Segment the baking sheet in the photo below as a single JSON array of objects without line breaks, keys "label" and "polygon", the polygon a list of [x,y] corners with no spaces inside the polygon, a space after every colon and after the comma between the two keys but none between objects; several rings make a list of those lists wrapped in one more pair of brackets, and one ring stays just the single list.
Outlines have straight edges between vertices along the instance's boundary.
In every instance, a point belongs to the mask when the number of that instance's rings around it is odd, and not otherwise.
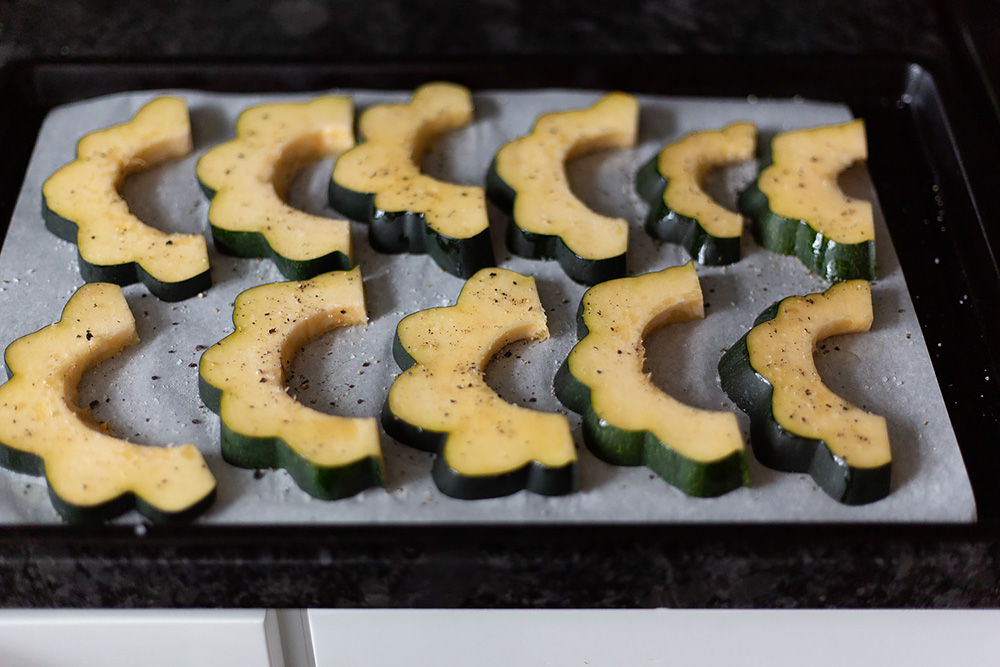
[{"label": "baking sheet", "polygon": [[[130,177],[122,188],[129,205],[143,221],[163,229],[206,234],[209,238],[214,286],[203,295],[175,304],[160,303],[139,284],[123,290],[136,317],[141,342],[84,375],[80,401],[132,442],[151,445],[192,442],[203,452],[219,483],[217,503],[198,521],[225,524],[505,523],[890,521],[971,522],[976,517],[972,492],[887,229],[875,201],[879,278],[873,285],[875,319],[871,333],[829,339],[815,359],[827,385],[852,402],[887,418],[893,451],[892,494],[882,501],[861,507],[844,506],[829,498],[807,475],[773,472],[749,459],[752,486],[712,499],[689,498],[643,468],[619,468],[599,461],[582,446],[579,417],[569,412],[579,450],[580,492],[550,499],[524,491],[505,498],[475,501],[454,500],[438,492],[430,477],[431,455],[404,446],[383,434],[388,486],[335,502],[318,501],[299,490],[284,471],[244,471],[223,462],[218,445],[218,418],[198,400],[197,363],[202,350],[232,332],[232,303],[237,293],[255,285],[284,279],[269,261],[228,257],[213,250],[207,222],[208,204],[194,178],[194,163],[207,148],[232,137],[235,117],[246,107],[265,102],[308,99],[314,96],[228,95],[185,90],[112,95],[54,109],[43,124],[0,258],[0,346],[57,320],[69,296],[81,284],[74,247],[46,231],[40,215],[40,186],[49,174],[73,159],[76,140],[85,133],[127,120],[156,94],[181,94],[190,105],[196,152],[186,158]],[[354,222],[355,257],[363,272],[370,324],[329,332],[306,348],[295,363],[288,390],[300,400],[320,410],[348,416],[377,416],[397,369],[390,352],[394,326],[406,313],[454,303],[463,281],[441,271],[427,256],[381,255],[368,248],[366,226]],[[738,120],[756,122],[762,142],[778,131],[847,121],[853,116],[845,106],[804,100],[706,99],[641,96],[640,141],[636,148],[581,157],[567,168],[574,190],[595,210],[630,220],[629,275],[686,263],[686,253],[677,246],[655,242],[641,229],[647,206],[633,193],[634,172],[664,144],[697,129],[714,129]],[[808,273],[797,259],[760,250],[747,232],[743,260],[729,267],[697,267],[706,301],[706,320],[670,326],[647,339],[647,368],[662,389],[697,407],[734,409],[720,388],[715,367],[724,349],[736,342],[765,307],[785,296],[826,290],[828,283]],[[584,288],[569,281],[555,263],[511,257],[503,243],[504,216],[490,209],[498,265],[535,276],[553,337],[542,342],[512,344],[488,367],[487,380],[505,399],[546,411],[567,412],[551,392],[552,377],[576,340],[575,312]],[[601,93],[583,91],[477,92],[475,123],[440,140],[423,163],[428,174],[456,182],[479,185],[498,146],[527,132],[539,113],[590,106]],[[0,470],[0,524],[59,523],[41,479]],[[294,183],[289,202],[312,213],[337,217],[325,204],[331,159],[308,168]],[[725,204],[734,205],[736,192],[754,177],[755,164],[719,173],[711,189]],[[347,91],[360,109],[375,103],[407,100],[409,93]],[[847,191],[875,199],[865,170],[853,169],[840,180]],[[118,521],[142,521],[134,512]],[[747,439],[748,418],[738,413]]]}]

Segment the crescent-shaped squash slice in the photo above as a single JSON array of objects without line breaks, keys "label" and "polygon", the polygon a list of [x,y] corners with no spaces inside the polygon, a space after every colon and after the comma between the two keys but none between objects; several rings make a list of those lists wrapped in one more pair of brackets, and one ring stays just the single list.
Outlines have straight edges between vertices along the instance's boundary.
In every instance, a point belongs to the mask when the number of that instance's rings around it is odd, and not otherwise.
[{"label": "crescent-shaped squash slice", "polygon": [[693,496],[717,496],[748,483],[747,465],[739,426],[735,413],[703,410],[684,405],[657,388],[643,369],[644,354],[643,338],[666,324],[704,318],[702,292],[692,263],[658,272],[605,282],[589,289],[582,299],[579,317],[581,338],[557,373],[555,384],[556,396],[568,407],[584,416],[584,438],[589,449],[602,460],[618,465],[647,465],[669,483]]},{"label": "crescent-shaped squash slice", "polygon": [[609,93],[588,109],[545,114],[537,120],[530,134],[504,145],[497,154],[487,174],[487,197],[511,217],[507,233],[508,247],[517,255],[529,258],[555,258],[566,273],[577,282],[591,284],[626,275],[625,255],[628,241],[628,223],[623,219],[610,218],[596,213],[576,197],[570,188],[565,169],[566,160],[600,150],[633,146],[636,140],[639,107],[636,98],[623,93]]},{"label": "crescent-shaped squash slice", "polygon": [[443,182],[420,172],[420,163],[431,144],[438,136],[469,124],[473,118],[472,98],[467,88],[447,83],[430,83],[417,89],[409,103],[374,106],[364,111],[359,118],[359,132],[363,140],[357,147],[341,155],[335,163],[329,187],[330,205],[350,218],[369,223],[370,244],[380,253],[428,253],[445,271],[466,279],[478,270],[494,264],[483,188]]},{"label": "crescent-shaped squash slice", "polygon": [[824,293],[785,298],[758,317],[752,330],[725,353],[718,366],[724,391],[751,419],[751,443],[756,457],[766,466],[789,472],[808,472],[830,496],[846,504],[866,504],[889,494],[891,458],[886,420],[849,404],[823,385],[812,356],[817,342],[834,335],[869,331],[873,317],[869,282],[856,280],[836,284]]},{"label": "crescent-shaped squash slice", "polygon": [[761,172],[757,180],[741,193],[739,204],[741,210],[754,221],[753,230],[758,243],[774,252],[796,256],[813,272],[831,281],[855,279],[875,280],[876,263],[872,206],[869,202],[848,197],[838,186],[838,175],[853,163],[867,158],[867,148],[864,123],[859,119],[845,124],[788,132],[777,135],[771,142],[772,164]]},{"label": "crescent-shaped squash slice", "polygon": [[147,167],[186,155],[193,149],[186,102],[176,97],[159,97],[141,108],[130,122],[86,135],[77,144],[77,159],[57,171],[43,185],[42,214],[48,229],[61,238],[77,244],[81,274],[87,282],[102,281],[124,286],[140,281],[156,296],[166,301],[182,300],[207,289],[211,284],[207,247],[204,237],[198,234],[168,234],[146,225],[130,212],[118,189],[128,175]]},{"label": "crescent-shaped squash slice", "polygon": [[197,162],[197,175],[203,189],[212,200],[208,216],[216,246],[225,252],[244,257],[271,257],[285,277],[301,280],[329,271],[350,269],[352,258],[350,230],[348,221],[315,216],[293,208],[285,202],[288,189],[298,171],[316,160],[343,152],[353,146],[353,106],[350,98],[328,96],[306,103],[280,103],[257,106],[243,111],[236,123],[236,138],[209,151]]},{"label": "crescent-shaped squash slice", "polygon": [[666,146],[639,171],[636,181],[637,192],[651,205],[646,221],[646,232],[659,240],[681,244],[700,264],[715,265],[739,262],[743,222],[742,216],[721,206],[704,191],[701,184],[711,168],[753,160],[756,144],[755,127],[749,122],[732,123],[721,130],[694,132],[680,140]]},{"label": "crescent-shaped squash slice", "polygon": [[393,353],[403,371],[390,388],[383,412],[383,423],[388,433],[405,444],[439,454],[432,473],[436,483],[445,494],[460,498],[484,498],[511,494],[523,488],[549,495],[568,493],[575,488],[575,449],[566,417],[532,410],[506,403],[485,382],[483,372],[487,363],[502,347],[516,340],[540,340],[548,337],[545,315],[533,279],[501,268],[483,269],[466,282],[455,306],[429,309],[408,316],[398,324]]},{"label": "crescent-shaped squash slice", "polygon": [[191,444],[166,448],[136,445],[114,437],[79,404],[78,384],[84,371],[138,341],[134,320],[120,288],[108,283],[88,283],[79,288],[66,305],[59,322],[13,342],[4,353],[10,379],[0,387],[0,465],[24,473],[46,476],[52,504],[66,520],[76,522],[102,521],[134,508],[153,521],[185,520],[207,509],[215,495],[215,480],[198,450]]},{"label": "crescent-shaped squash slice", "polygon": [[235,332],[204,352],[200,361],[200,394],[206,405],[220,415],[223,457],[232,464],[247,468],[285,468],[304,491],[323,499],[335,499],[353,495],[366,488],[384,483],[384,469],[376,421],[323,414],[303,405],[286,393],[286,372],[296,354],[311,340],[334,327],[362,324],[367,321],[360,270],[356,268],[348,272],[331,272],[303,282],[273,283],[252,288],[238,295],[234,305]]}]

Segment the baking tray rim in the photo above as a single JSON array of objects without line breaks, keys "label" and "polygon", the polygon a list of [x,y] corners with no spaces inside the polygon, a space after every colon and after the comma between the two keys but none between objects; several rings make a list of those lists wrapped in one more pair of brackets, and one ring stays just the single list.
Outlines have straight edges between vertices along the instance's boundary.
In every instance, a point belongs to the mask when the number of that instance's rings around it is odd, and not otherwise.
[{"label": "baking tray rim", "polygon": [[[393,58],[330,62],[293,60],[261,62],[214,60],[14,60],[0,67],[0,87],[20,91],[21,95],[0,96],[0,118],[16,115],[26,96],[35,95],[31,111],[38,122],[50,107],[73,100],[46,100],[47,90],[38,84],[40,78],[84,75],[106,83],[108,74],[123,74],[129,82],[143,81],[138,87],[123,88],[113,83],[110,88],[73,98],[79,99],[117,91],[158,88],[193,88],[231,92],[274,92],[274,81],[286,81],[289,73],[297,75],[296,83],[281,92],[321,89],[330,85],[314,84],[304,88],[295,84],[349,77],[371,77],[390,72],[389,85],[364,86],[370,88],[400,88],[399,80],[425,81],[430,79],[474,77],[485,68],[548,68],[549,73],[523,87],[594,87],[589,82],[625,68],[663,66],[674,71],[692,66],[727,75],[716,84],[730,89],[729,98],[755,94],[781,96],[777,89],[804,89],[803,75],[830,74],[846,70],[876,72],[879,87],[895,79],[900,87],[884,89],[884,98],[892,103],[905,94],[915,77],[939,78],[927,66],[905,58],[877,58],[816,56],[791,58],[780,56],[741,57],[717,56],[625,56],[576,58],[495,57],[476,59],[430,59],[405,62]],[[609,524],[596,522],[583,524],[480,525],[431,523],[418,525],[383,524],[376,527],[329,525],[193,525],[179,527],[143,526],[139,536],[134,527],[117,525],[73,526],[23,525],[7,527],[0,536],[0,547],[17,543],[50,544],[54,541],[108,543],[145,537],[149,544],[159,535],[192,545],[230,542],[265,545],[277,533],[306,543],[341,538],[371,540],[376,533],[404,535],[413,531],[471,537],[479,532],[538,534],[554,529],[581,533],[595,529],[619,533],[624,539],[649,537],[660,530],[721,535],[737,526],[750,530],[808,535],[831,528],[865,534],[875,523],[702,523]],[[1000,522],[980,511],[979,521],[969,525],[942,523],[895,523],[888,527],[892,534],[931,535],[946,529],[950,534],[969,537],[1000,534]],[[714,84],[691,86],[691,79],[673,83],[678,89],[639,91],[673,95],[710,94]],[[213,71],[250,78],[226,79],[218,88],[176,82],[198,80]],[[733,70],[760,73],[779,69],[778,83],[764,85],[756,75],[734,82]],[[20,178],[15,178],[13,199],[0,199],[4,228],[20,187]],[[14,161],[14,170],[23,178],[31,148],[25,157]],[[243,85],[263,71],[270,77],[262,85]],[[858,95],[869,97],[879,92],[869,84],[861,84]],[[838,94],[828,97],[808,95],[815,98],[853,103]],[[571,80],[552,84],[553,78],[569,73]],[[4,188],[11,185],[10,173],[4,175]],[[342,87],[362,87],[354,82],[344,82]],[[37,85],[32,91],[24,88],[29,82]]]}]

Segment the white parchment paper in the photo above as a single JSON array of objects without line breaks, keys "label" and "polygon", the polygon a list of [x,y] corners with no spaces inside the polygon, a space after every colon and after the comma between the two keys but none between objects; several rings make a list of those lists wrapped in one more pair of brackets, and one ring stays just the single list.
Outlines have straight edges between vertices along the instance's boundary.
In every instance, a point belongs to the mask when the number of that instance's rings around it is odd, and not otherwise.
[{"label": "white parchment paper", "polygon": [[[886,226],[875,201],[879,279],[873,285],[875,320],[871,333],[830,338],[816,356],[826,384],[850,401],[887,418],[893,453],[892,495],[862,507],[846,507],[829,498],[808,476],[769,471],[749,456],[752,485],[715,499],[690,499],[644,468],[615,467],[599,461],[583,447],[579,417],[569,412],[579,450],[580,491],[565,497],[544,497],[522,491],[510,497],[477,501],[454,500],[438,492],[430,476],[432,456],[382,436],[389,486],[335,502],[318,501],[299,490],[284,471],[245,471],[225,464],[218,449],[219,421],[199,400],[197,366],[201,351],[232,332],[232,303],[239,291],[283,278],[270,261],[226,257],[212,248],[207,219],[208,203],[197,186],[193,165],[205,150],[232,137],[235,118],[244,108],[266,102],[306,99],[313,96],[230,95],[168,90],[188,100],[196,150],[188,157],[130,177],[122,189],[130,207],[143,221],[163,229],[206,234],[209,239],[214,286],[203,295],[175,304],[161,303],[138,284],[125,289],[142,342],[85,374],[80,399],[121,436],[142,444],[195,443],[218,479],[218,501],[199,521],[222,524],[326,523],[345,524],[672,522],[971,522],[976,517],[972,491]],[[424,308],[454,304],[463,282],[441,271],[427,256],[381,255],[369,249],[365,225],[352,224],[356,257],[363,271],[370,324],[330,332],[311,344],[296,361],[289,391],[318,410],[349,416],[377,416],[397,369],[390,352],[394,327],[404,315]],[[46,231],[40,212],[41,186],[47,176],[74,158],[76,141],[85,133],[125,121],[158,93],[140,92],[98,98],[54,109],[43,124],[0,258],[0,346],[58,320],[68,298],[81,283],[75,247]],[[596,211],[630,220],[629,275],[686,263],[688,255],[677,246],[655,242],[641,228],[648,207],[634,193],[634,172],[663,145],[693,130],[718,128],[739,120],[757,123],[762,143],[778,131],[850,120],[846,106],[798,100],[749,100],[642,97],[638,147],[580,158],[567,167],[575,192]],[[723,350],[739,339],[765,307],[786,296],[826,290],[829,284],[807,272],[798,260],[761,250],[746,232],[743,260],[729,267],[697,267],[706,302],[706,320],[667,327],[647,340],[647,367],[661,389],[702,409],[735,409],[720,388],[716,367]],[[487,380],[505,399],[545,411],[566,412],[551,391],[554,373],[576,341],[575,313],[584,288],[567,279],[555,263],[512,257],[503,244],[504,216],[490,209],[498,266],[534,275],[549,319],[550,340],[509,345],[488,368]],[[428,174],[464,184],[482,184],[488,164],[501,144],[527,133],[539,113],[588,107],[601,93],[574,91],[493,92],[476,93],[476,122],[441,139],[423,164]],[[61,520],[51,507],[43,479],[0,470],[0,524],[55,523]],[[307,169],[293,185],[289,202],[312,213],[338,218],[325,202],[331,159]],[[721,172],[711,188],[723,203],[734,206],[736,192],[753,178],[756,164]],[[388,101],[405,101],[410,93],[346,91],[359,109]],[[841,180],[847,190],[876,201],[867,172],[856,167]],[[739,412],[746,440],[749,420]],[[134,512],[119,521],[139,522]]]}]

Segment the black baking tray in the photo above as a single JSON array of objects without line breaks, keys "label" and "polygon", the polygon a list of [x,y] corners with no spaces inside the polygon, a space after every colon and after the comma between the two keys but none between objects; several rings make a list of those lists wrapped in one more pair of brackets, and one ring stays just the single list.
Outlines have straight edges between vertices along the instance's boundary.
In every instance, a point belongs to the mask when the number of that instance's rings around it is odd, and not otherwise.
[{"label": "black baking tray", "polygon": [[664,525],[352,527],[300,526],[218,527],[33,526],[0,529],[0,606],[259,606],[635,607],[642,606],[870,607],[997,606],[1000,602],[1000,424],[997,419],[1000,343],[1000,272],[994,250],[1000,248],[1000,202],[993,184],[1000,181],[995,153],[1000,132],[996,117],[981,113],[951,75],[902,59],[658,56],[311,63],[181,62],[13,62],[0,69],[0,230],[5,232],[42,119],[53,106],[112,92],[165,88],[187,88],[231,92],[292,92],[335,88],[408,89],[430,80],[451,80],[475,89],[581,88],[664,95],[802,97],[846,103],[868,126],[870,172],[898,254],[975,494],[979,521],[973,525]]}]

